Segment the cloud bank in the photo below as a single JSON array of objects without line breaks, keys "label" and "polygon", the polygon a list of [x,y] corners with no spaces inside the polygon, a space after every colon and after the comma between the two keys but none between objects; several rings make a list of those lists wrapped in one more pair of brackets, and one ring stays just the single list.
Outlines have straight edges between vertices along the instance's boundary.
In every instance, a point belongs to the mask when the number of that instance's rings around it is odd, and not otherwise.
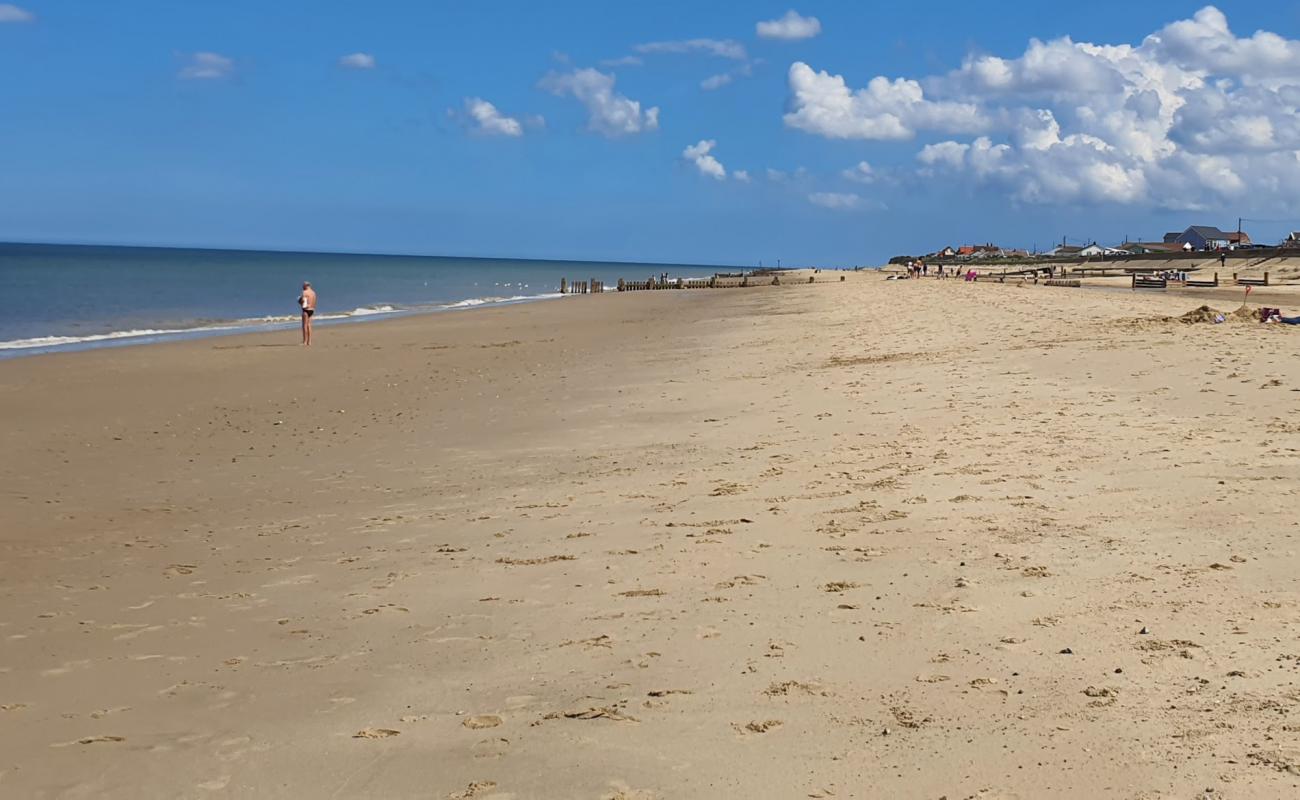
[{"label": "cloud bank", "polygon": [[1021,202],[1152,204],[1170,207],[1194,207],[1208,198],[1296,201],[1300,164],[1300,42],[1265,31],[1238,37],[1220,10],[1207,5],[1190,18],[1171,22],[1134,45],[1032,39],[1020,56],[974,55],[950,73],[913,78],[874,77],[863,88],[851,89],[844,78],[796,61],[789,69],[790,104],[783,121],[789,127],[829,139],[905,141],[921,138],[916,154],[917,173],[996,187]]}]

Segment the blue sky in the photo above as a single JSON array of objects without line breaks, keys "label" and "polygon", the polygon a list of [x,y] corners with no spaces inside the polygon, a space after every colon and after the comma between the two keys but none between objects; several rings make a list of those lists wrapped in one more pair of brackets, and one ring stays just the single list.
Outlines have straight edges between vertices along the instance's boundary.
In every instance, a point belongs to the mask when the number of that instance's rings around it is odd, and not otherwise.
[{"label": "blue sky", "polygon": [[1257,239],[1276,241],[1291,228],[1300,180],[1300,5],[1290,2],[997,3],[840,2],[739,4],[587,2],[147,2],[23,0],[0,4],[0,240],[120,243],[722,263],[872,264],[892,256],[975,241],[1044,249],[1063,236],[1111,243],[1201,223],[1230,227],[1242,215]]}]

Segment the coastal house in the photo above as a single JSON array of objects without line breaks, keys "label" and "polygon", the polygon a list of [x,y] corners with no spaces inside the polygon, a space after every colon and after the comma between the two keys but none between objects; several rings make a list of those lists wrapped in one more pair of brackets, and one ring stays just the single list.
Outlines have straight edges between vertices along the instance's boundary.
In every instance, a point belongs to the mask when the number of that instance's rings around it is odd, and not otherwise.
[{"label": "coastal house", "polygon": [[1176,253],[1182,251],[1183,245],[1178,243],[1150,242],[1126,242],[1118,245],[1116,249],[1123,250],[1133,254]]},{"label": "coastal house", "polygon": [[1083,248],[1079,246],[1071,245],[1062,245],[1052,249],[1047,252],[1047,256],[1063,256],[1068,257],[1080,255]]},{"label": "coastal house", "polygon": [[957,255],[957,251],[950,246],[947,246],[933,254],[933,258],[952,258]]},{"label": "coastal house", "polygon": [[1104,255],[1107,249],[1100,246],[1095,242],[1094,242],[1089,245],[1084,247],[1079,250],[1078,255],[1085,257],[1092,257]]},{"label": "coastal house", "polygon": [[1225,232],[1213,226],[1194,225],[1181,232],[1170,232],[1165,234],[1163,243],[1172,244],[1190,244],[1193,250],[1213,250],[1236,245],[1252,243],[1249,235],[1244,232]]},{"label": "coastal house", "polygon": [[964,245],[958,248],[956,253],[956,257],[963,260],[973,260],[999,257],[1002,253],[1002,248],[990,243],[979,245]]},{"label": "coastal house", "polygon": [[1300,231],[1292,231],[1285,240],[1283,240],[1280,246],[1287,248],[1300,248]]}]

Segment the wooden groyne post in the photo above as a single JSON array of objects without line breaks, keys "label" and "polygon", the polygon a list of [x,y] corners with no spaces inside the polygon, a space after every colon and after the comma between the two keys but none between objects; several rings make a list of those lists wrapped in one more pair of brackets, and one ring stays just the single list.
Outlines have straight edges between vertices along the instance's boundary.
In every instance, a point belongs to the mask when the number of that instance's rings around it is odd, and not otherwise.
[{"label": "wooden groyne post", "polygon": [[1139,288],[1150,288],[1163,289],[1167,288],[1167,282],[1165,278],[1159,277],[1152,275],[1145,275],[1133,273],[1131,279],[1131,288],[1135,290]]}]

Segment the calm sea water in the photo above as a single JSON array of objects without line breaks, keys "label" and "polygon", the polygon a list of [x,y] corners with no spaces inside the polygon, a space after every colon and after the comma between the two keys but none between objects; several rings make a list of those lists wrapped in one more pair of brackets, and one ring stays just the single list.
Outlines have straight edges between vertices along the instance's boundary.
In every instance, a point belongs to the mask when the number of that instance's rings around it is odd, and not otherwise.
[{"label": "calm sea water", "polygon": [[713,274],[717,267],[645,264],[157,248],[23,244],[0,244],[0,358],[55,350],[118,345],[296,325],[299,316],[296,301],[303,280],[311,280],[319,295],[317,322],[324,324],[397,314],[444,310],[556,297],[561,279],[599,279],[613,285],[619,277],[642,280],[666,272],[672,276],[692,277]]}]

